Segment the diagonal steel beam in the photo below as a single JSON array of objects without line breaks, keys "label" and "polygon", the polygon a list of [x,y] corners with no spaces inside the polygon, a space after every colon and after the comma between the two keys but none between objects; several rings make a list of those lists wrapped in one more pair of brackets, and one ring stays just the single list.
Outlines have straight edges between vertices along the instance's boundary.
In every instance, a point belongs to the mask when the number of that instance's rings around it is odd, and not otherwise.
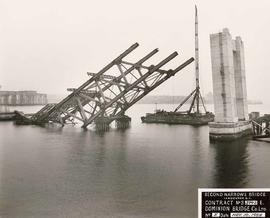
[{"label": "diagonal steel beam", "polygon": [[[57,104],[51,108],[45,110],[45,113],[41,113],[37,121],[41,123],[50,121],[64,123],[69,119],[76,119],[82,121],[83,123],[82,127],[86,128],[87,126],[98,118],[105,116],[104,117],[111,122],[125,113],[125,111],[146,95],[183,68],[193,61],[193,57],[183,64],[173,70],[160,70],[161,67],[178,55],[176,51],[161,61],[156,65],[152,65],[147,67],[142,64],[157,53],[158,49],[153,50],[134,64],[124,61],[123,58],[137,47],[139,47],[137,43],[134,44],[97,73],[87,73],[92,77],[76,89],[68,89],[73,92]],[[117,66],[119,71],[117,75],[113,74],[105,74],[106,71],[110,70],[113,66]],[[146,69],[146,71],[143,75],[142,69]],[[132,78],[130,84],[126,81]]]},{"label": "diagonal steel beam", "polygon": [[137,43],[135,43],[122,53],[116,58],[112,61],[106,66],[98,72],[95,76],[91,78],[83,84],[73,92],[61,101],[56,105],[55,105],[53,109],[49,111],[43,119],[46,119],[49,115],[57,110],[58,110],[74,96],[86,87],[91,83],[97,78],[108,70],[130,53],[138,47],[140,45]]},{"label": "diagonal steel beam", "polygon": [[192,57],[186,61],[178,67],[176,68],[172,71],[167,73],[167,75],[159,81],[157,82],[152,86],[145,90],[146,91],[135,99],[130,104],[125,106],[124,110],[127,110],[129,108],[141,99],[150,92],[156,88],[165,81],[176,74],[178,72],[194,61],[194,58]]},{"label": "diagonal steel beam", "polygon": [[93,116],[91,117],[85,122],[84,123],[82,127],[85,128],[96,118],[102,114],[105,110],[118,100],[123,97],[126,93],[137,85],[161,67],[177,56],[179,54],[176,52],[174,52],[155,66],[154,66],[146,73],[141,78],[136,81],[130,86],[124,90],[110,102],[107,104],[106,104],[104,108],[98,112]]},{"label": "diagonal steel beam", "polygon": [[[149,59],[158,52],[158,49],[155,49],[148,54],[142,58],[132,66],[123,73],[125,76],[129,74],[131,72],[138,66],[139,66]],[[122,77],[122,75],[118,76],[115,80],[114,78],[114,81],[117,81],[121,79]],[[111,85],[108,85],[104,87],[103,90],[103,91],[107,90],[110,86]]]}]

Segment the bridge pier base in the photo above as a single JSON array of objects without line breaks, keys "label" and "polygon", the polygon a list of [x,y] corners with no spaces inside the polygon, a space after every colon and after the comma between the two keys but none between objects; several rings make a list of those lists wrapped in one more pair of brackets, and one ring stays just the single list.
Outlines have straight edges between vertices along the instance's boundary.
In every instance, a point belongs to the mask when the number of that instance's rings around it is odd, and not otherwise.
[{"label": "bridge pier base", "polygon": [[121,117],[116,119],[116,128],[119,129],[126,129],[130,127],[131,119],[131,118],[125,115]]},{"label": "bridge pier base", "polygon": [[232,123],[224,122],[225,123],[217,122],[213,122],[209,123],[209,132],[210,140],[215,141],[230,141],[243,137],[247,136],[252,134],[251,123],[248,121],[240,121],[238,122],[230,122]]}]

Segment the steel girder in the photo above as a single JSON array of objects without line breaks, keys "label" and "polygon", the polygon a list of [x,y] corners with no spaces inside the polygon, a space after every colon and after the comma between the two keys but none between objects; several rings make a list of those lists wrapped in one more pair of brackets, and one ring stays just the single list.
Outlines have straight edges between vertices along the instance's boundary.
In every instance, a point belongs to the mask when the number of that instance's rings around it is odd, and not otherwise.
[{"label": "steel girder", "polygon": [[54,122],[63,124],[77,121],[82,123],[82,127],[86,128],[90,124],[94,122],[97,118],[103,117],[111,122],[123,116],[126,110],[146,95],[179,71],[191,63],[195,59],[191,58],[173,70],[161,70],[160,68],[166,64],[178,55],[176,51],[155,65],[147,66],[142,65],[145,62],[158,52],[158,48],[152,51],[135,63],[128,62],[123,60],[126,56],[139,46],[138,43],[135,43],[101,70],[97,73],[87,73],[91,78],[79,87],[75,89],[70,88],[71,94],[55,105],[50,107],[47,107],[44,113],[40,113],[32,118],[33,122],[39,123]]}]

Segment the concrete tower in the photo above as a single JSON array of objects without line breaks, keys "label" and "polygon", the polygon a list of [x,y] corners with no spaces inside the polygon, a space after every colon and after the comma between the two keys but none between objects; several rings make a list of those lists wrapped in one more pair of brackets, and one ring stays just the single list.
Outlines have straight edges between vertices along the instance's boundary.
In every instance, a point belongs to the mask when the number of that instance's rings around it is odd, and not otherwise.
[{"label": "concrete tower", "polygon": [[250,126],[248,122],[247,97],[245,72],[244,57],[244,50],[243,43],[240,37],[236,37],[233,41],[228,29],[223,29],[223,31],[215,34],[210,34],[212,70],[214,102],[215,118],[215,122],[210,124],[210,138],[216,139],[221,138],[236,138],[246,133]]},{"label": "concrete tower", "polygon": [[239,121],[248,120],[248,114],[247,97],[246,84],[245,67],[244,52],[244,48],[243,43],[240,37],[236,37],[236,40],[234,40],[234,45],[235,45],[233,53],[234,57],[234,64],[235,82],[236,102],[237,113],[238,119]]},{"label": "concrete tower", "polygon": [[210,35],[211,47],[212,72],[213,80],[214,110],[215,108],[215,122],[237,122],[238,120],[236,109],[236,104],[235,81],[234,71],[233,48],[233,41],[228,29],[224,29],[223,32],[218,33]]}]

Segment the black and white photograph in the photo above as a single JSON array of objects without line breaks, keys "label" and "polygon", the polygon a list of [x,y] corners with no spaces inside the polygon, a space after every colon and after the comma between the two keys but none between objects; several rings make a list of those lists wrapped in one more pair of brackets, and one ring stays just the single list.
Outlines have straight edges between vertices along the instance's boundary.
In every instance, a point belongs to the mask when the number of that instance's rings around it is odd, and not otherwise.
[{"label": "black and white photograph", "polygon": [[270,0],[253,1],[247,0],[139,0],[135,1],[127,0],[0,0],[0,218],[189,218],[234,217],[270,217],[270,100],[269,96],[270,68],[269,54],[270,48]]}]

